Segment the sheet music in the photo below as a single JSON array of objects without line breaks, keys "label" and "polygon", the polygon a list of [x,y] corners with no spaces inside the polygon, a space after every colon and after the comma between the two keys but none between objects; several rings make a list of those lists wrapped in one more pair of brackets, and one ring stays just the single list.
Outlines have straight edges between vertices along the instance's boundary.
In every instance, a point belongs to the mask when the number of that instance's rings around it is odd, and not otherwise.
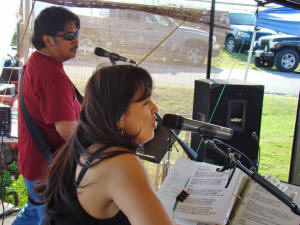
[{"label": "sheet music", "polygon": [[165,179],[157,193],[160,199],[164,205],[168,212],[170,216],[174,217],[173,207],[175,203],[176,197],[182,190],[187,180],[191,175],[197,164],[197,162],[195,161],[184,159],[182,158],[178,158],[175,163],[170,172]]},{"label": "sheet music", "polygon": [[236,195],[241,186],[242,181],[245,176],[239,169],[236,169],[228,188],[224,188],[227,182],[231,171],[217,172],[215,171],[218,166],[205,163],[199,163],[193,173],[189,184],[186,191],[190,194],[184,202],[179,202],[178,206],[175,212],[175,217],[197,221],[209,224],[226,224],[228,218],[236,198]]},{"label": "sheet music", "polygon": [[[198,162],[186,159],[180,158],[178,158],[175,163],[167,177],[165,179],[157,193],[159,197],[163,203],[168,212],[171,217],[174,217],[173,207],[175,203],[176,196],[181,192],[187,180],[193,172]],[[188,220],[176,218],[175,217],[175,221],[177,225],[207,225],[209,224],[198,223],[195,221]]]},{"label": "sheet music", "polygon": [[[242,203],[237,210],[236,215],[233,220],[231,224],[234,225],[300,225],[300,217],[292,212],[291,209],[269,192],[256,183],[251,180],[248,185],[249,185],[248,189],[242,199]],[[299,193],[294,201],[299,207],[300,201],[300,187],[295,185],[285,184],[289,187],[289,191],[295,191]]]},{"label": "sheet music", "polygon": [[[166,178],[158,192],[160,198],[171,216],[174,217],[177,224],[184,225],[226,224],[226,220],[231,212],[233,205],[237,205],[233,212],[235,215],[232,221],[227,224],[233,225],[300,225],[300,217],[292,212],[291,209],[262,187],[250,179],[246,186],[244,185],[248,178],[244,173],[237,169],[235,175],[232,179],[229,188],[224,189],[228,177],[221,173],[215,171],[217,166],[179,158]],[[190,195],[183,203],[179,202],[174,214],[173,209],[176,197],[183,189],[186,182],[190,177],[190,182],[187,187],[187,191]],[[299,207],[300,203],[300,187],[295,185],[283,184],[289,187],[286,193],[298,192],[295,202]],[[236,202],[237,197],[244,188],[242,199]]]}]

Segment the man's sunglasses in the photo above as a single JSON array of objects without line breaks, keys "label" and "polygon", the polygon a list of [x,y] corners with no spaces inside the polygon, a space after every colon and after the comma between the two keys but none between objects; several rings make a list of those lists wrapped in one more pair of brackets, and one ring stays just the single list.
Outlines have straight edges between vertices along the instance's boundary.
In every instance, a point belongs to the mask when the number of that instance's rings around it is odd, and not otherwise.
[{"label": "man's sunglasses", "polygon": [[77,31],[75,32],[70,32],[60,35],[58,34],[55,36],[62,37],[64,40],[71,41],[75,38],[78,38],[79,32]]}]

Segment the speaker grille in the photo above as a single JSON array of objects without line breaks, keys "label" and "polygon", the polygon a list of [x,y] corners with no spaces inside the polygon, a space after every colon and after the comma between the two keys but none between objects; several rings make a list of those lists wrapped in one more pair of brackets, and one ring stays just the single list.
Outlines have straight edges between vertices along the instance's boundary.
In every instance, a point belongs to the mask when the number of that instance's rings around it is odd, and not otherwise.
[{"label": "speaker grille", "polygon": [[[195,81],[193,112],[193,119],[200,120],[233,129],[233,136],[231,140],[221,140],[224,142],[236,148],[246,154],[256,164],[258,157],[258,145],[257,140],[253,139],[252,134],[254,132],[256,133],[259,141],[262,107],[264,90],[264,86],[246,82],[234,80],[229,81],[226,85],[225,80],[220,80],[204,79]],[[201,141],[201,137],[196,134],[192,134],[191,139],[191,147],[196,150],[198,149],[199,161],[205,161],[210,163],[222,165],[224,163],[224,159],[211,150],[207,150]],[[250,166],[246,159],[240,159],[246,166]],[[215,108],[218,101],[218,106]]]}]

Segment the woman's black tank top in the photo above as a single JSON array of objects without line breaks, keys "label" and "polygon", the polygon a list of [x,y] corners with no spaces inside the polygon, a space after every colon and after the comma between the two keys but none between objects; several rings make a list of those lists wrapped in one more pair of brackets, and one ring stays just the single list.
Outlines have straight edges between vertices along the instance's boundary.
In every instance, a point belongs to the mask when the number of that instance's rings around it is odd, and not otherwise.
[{"label": "woman's black tank top", "polygon": [[[60,215],[55,218],[50,218],[50,224],[53,225],[71,225],[69,224],[76,225],[130,225],[129,219],[125,216],[121,210],[117,213],[114,217],[106,219],[98,219],[91,216],[82,208],[79,201],[77,195],[76,188],[75,186],[74,191],[74,205],[75,212],[71,211],[68,213],[64,213]],[[100,148],[87,159],[86,165],[81,170],[77,179],[75,183],[77,187],[78,187],[82,179],[93,160],[97,158],[101,152],[108,148],[114,145],[106,145]],[[106,158],[113,157],[125,153],[129,153],[129,151],[118,151]],[[73,214],[76,212],[76,215]]]}]

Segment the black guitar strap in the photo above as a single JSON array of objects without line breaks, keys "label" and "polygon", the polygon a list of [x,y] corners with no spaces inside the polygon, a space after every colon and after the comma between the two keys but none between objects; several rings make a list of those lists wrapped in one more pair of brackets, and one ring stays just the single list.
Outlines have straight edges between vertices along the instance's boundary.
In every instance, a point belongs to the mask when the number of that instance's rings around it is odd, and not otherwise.
[{"label": "black guitar strap", "polygon": [[[46,160],[49,164],[51,163],[52,159],[52,153],[53,153],[50,147],[46,141],[44,136],[42,133],[40,128],[33,119],[29,113],[25,105],[23,95],[23,83],[24,71],[26,67],[26,65],[24,65],[20,74],[20,100],[21,110],[27,127],[31,135],[41,154]],[[80,93],[74,85],[73,86],[75,90],[76,96],[79,102],[82,103],[83,99],[82,95]]]}]

